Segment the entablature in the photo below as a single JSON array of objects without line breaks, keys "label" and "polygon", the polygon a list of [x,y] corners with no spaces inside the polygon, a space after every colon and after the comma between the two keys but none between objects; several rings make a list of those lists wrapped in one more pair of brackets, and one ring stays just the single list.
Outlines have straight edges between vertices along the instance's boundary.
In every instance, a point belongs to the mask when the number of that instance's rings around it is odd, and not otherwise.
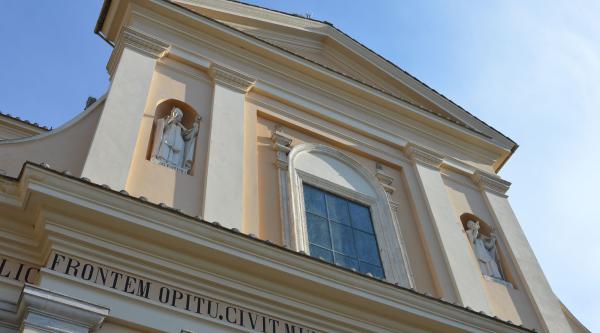
[{"label": "entablature", "polygon": [[[186,290],[203,292],[219,290],[219,295],[212,295],[225,300],[271,309],[279,316],[291,315],[301,308],[299,320],[315,327],[326,327],[334,331],[393,331],[399,327],[414,329],[433,328],[438,331],[464,331],[483,330],[499,332],[528,331],[522,328],[477,312],[327,263],[242,233],[183,214],[174,209],[131,197],[127,194],[40,166],[29,163],[24,166],[22,175],[13,181],[32,185],[25,188],[29,197],[36,196],[38,201],[37,210],[44,211],[45,218],[37,221],[38,232],[48,239],[45,251],[49,254],[57,251],[102,264],[172,286],[185,285]],[[288,286],[313,286],[298,293]],[[323,295],[337,302],[331,304],[323,301]],[[314,304],[319,300],[320,306],[306,308],[305,304]],[[42,275],[54,274],[47,269],[42,271]],[[253,287],[242,281],[254,281]],[[342,308],[337,301],[349,305]],[[120,297],[133,297],[122,293]]]}]

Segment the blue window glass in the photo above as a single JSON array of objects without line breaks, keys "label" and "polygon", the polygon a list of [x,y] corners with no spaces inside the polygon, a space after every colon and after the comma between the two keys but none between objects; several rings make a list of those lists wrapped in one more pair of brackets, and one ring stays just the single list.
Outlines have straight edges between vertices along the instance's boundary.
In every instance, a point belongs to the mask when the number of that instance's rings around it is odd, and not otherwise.
[{"label": "blue window glass", "polygon": [[384,273],[369,207],[349,200],[309,185],[305,184],[303,186],[310,255],[347,268],[354,269],[363,273],[371,273],[374,277],[384,278]]}]

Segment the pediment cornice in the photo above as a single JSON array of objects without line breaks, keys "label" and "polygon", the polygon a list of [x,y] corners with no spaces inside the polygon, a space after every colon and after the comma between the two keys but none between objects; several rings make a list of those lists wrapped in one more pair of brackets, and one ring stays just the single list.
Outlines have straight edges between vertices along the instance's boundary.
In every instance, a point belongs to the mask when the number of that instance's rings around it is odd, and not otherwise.
[{"label": "pediment cornice", "polygon": [[[511,154],[510,150],[497,141],[484,134],[406,100],[390,94],[378,88],[371,86],[295,53],[255,37],[221,22],[174,3],[163,0],[152,0],[153,12],[141,7],[136,7],[129,18],[125,17],[120,23],[113,20],[111,30],[115,30],[117,25],[132,19],[142,21],[146,24],[154,24],[153,29],[164,29],[165,37],[170,35],[183,43],[173,45],[169,52],[173,57],[190,61],[207,70],[216,58],[208,57],[190,51],[196,47],[195,42],[207,43],[201,47],[210,47],[220,40],[226,41],[226,45],[219,46],[219,52],[227,50],[236,61],[243,61],[254,69],[260,68],[268,78],[272,70],[276,70],[275,75],[284,77],[295,84],[318,84],[320,90],[335,96],[338,100],[351,101],[355,105],[373,105],[368,109],[376,113],[398,113],[428,127],[432,135],[448,135],[458,139],[452,143],[460,143],[459,151],[466,142],[468,147],[482,152],[486,157],[486,165],[490,159],[493,168],[497,168]],[[263,75],[250,70],[257,80],[257,91],[264,91],[270,83],[262,81]],[[269,59],[257,58],[257,53]],[[294,69],[286,74],[286,68]],[[493,156],[488,160],[487,155]],[[299,71],[303,75],[296,75]]]},{"label": "pediment cornice", "polygon": [[503,179],[496,175],[484,172],[477,170],[471,177],[474,183],[481,189],[485,191],[489,191],[494,192],[498,194],[503,195],[507,192],[510,187],[511,183]]},{"label": "pediment cornice", "polygon": [[336,44],[352,53],[376,68],[388,74],[392,78],[407,87],[429,103],[436,106],[439,110],[431,109],[435,113],[448,113],[442,116],[486,135],[507,147],[517,146],[512,140],[467,111],[451,100],[415,77],[406,71],[364,45],[330,23],[253,5],[229,1],[215,0],[177,0],[173,2],[183,4],[187,8],[195,12],[212,17],[217,17],[223,21],[221,17],[226,13],[230,21],[234,20],[253,21],[268,24],[274,27],[284,28],[312,34],[318,39],[327,39],[329,44]]}]

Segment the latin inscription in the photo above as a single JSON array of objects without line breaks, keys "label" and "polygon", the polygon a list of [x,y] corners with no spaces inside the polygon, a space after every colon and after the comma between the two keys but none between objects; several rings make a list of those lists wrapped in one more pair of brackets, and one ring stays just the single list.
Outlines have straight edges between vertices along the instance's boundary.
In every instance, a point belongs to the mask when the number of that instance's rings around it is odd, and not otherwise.
[{"label": "latin inscription", "polygon": [[125,273],[100,265],[59,253],[53,253],[47,267],[52,271],[96,284],[138,297],[146,299],[196,314],[204,318],[246,328],[255,332],[268,333],[320,333],[315,330],[258,312],[230,304],[204,296],[191,293],[179,288],[172,287],[161,283]]},{"label": "latin inscription", "polygon": [[5,257],[0,257],[0,277],[3,278],[16,281],[23,283],[27,283],[32,284],[36,283],[39,275],[39,268],[35,266],[29,264],[23,263],[13,259]]}]

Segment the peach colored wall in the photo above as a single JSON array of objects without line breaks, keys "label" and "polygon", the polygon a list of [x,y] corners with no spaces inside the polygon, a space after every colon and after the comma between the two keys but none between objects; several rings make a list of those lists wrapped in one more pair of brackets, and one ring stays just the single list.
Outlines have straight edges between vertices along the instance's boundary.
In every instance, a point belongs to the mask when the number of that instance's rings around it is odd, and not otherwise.
[{"label": "peach colored wall", "polygon": [[[496,282],[487,280],[483,278],[488,298],[495,313],[494,314],[505,320],[510,320],[518,324],[522,323],[527,327],[541,327],[532,305],[522,288],[522,283],[516,278],[514,264],[508,259],[506,254],[508,253],[506,246],[502,239],[498,240],[501,264],[507,279],[513,286],[509,286]],[[494,228],[494,222],[479,190],[473,186],[471,180],[463,176],[455,174],[443,177],[446,185],[457,216],[467,213],[474,214],[490,226]],[[472,260],[477,260],[473,254]],[[462,225],[456,226],[462,229]],[[468,242],[465,234],[465,242]]]},{"label": "peach colored wall", "polygon": [[[279,187],[277,169],[274,164],[276,156],[271,144],[271,133],[277,123],[273,121],[259,117],[257,123],[257,136],[259,205],[260,237],[281,244],[282,224],[280,217]],[[406,244],[409,260],[415,278],[416,288],[421,291],[437,295],[433,282],[428,261],[424,251],[423,245],[409,201],[403,175],[399,167],[391,165],[384,165],[385,172],[394,178],[393,186],[396,188],[391,199],[399,204],[397,215]],[[375,167],[376,163],[373,157],[362,155],[349,151],[338,142],[343,140],[324,140],[311,134],[308,125],[306,129],[296,129],[285,128],[285,133],[293,138],[292,146],[302,143],[319,143],[336,147],[356,160],[375,174]]]},{"label": "peach colored wall", "polygon": [[74,175],[79,176],[88,153],[89,147],[104,105],[103,100],[99,102],[67,123],[51,131],[30,137],[4,141],[0,141],[0,155],[2,159],[0,163],[0,168],[8,176],[17,177],[25,161],[30,161],[38,163],[46,162],[55,170],[68,170]]},{"label": "peach colored wall", "polygon": [[[201,215],[200,209],[203,192],[206,154],[210,117],[212,85],[208,76],[204,73],[167,59],[167,64],[159,63],[154,74],[146,107],[142,121],[131,167],[127,182],[126,190],[135,196],[144,196],[153,202],[162,203],[179,208],[184,212],[191,215]],[[169,99],[175,99],[186,103],[192,107],[202,119],[200,123],[199,134],[197,138],[194,163],[190,175],[184,175],[166,167],[155,164],[146,159],[146,155],[149,148],[156,107],[160,102]]]},{"label": "peach colored wall", "polygon": [[259,234],[260,238],[270,240],[282,246],[282,222],[280,216],[280,204],[278,178],[276,166],[274,165],[276,154],[272,147],[270,137],[275,123],[258,117],[256,134],[258,177],[258,214],[260,223]]}]

